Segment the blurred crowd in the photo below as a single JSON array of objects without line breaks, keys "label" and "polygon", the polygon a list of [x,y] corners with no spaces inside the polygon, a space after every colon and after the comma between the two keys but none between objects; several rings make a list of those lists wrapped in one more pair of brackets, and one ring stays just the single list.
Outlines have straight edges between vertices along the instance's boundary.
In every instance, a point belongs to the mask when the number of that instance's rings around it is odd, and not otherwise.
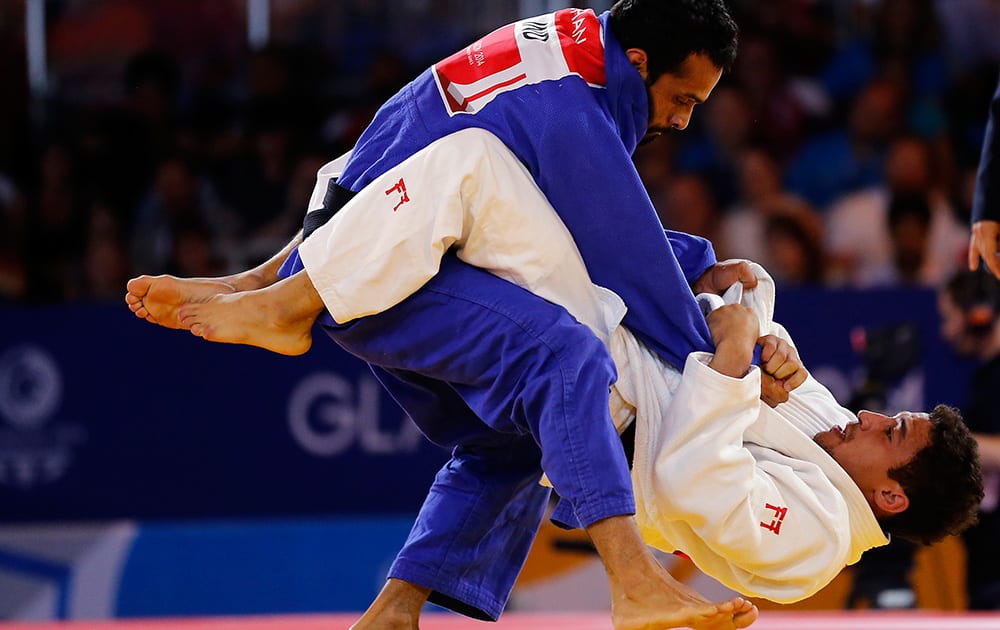
[{"label": "blurred crowd", "polygon": [[[136,272],[208,277],[244,268],[276,252],[298,228],[319,166],[348,149],[382,102],[427,66],[522,13],[527,5],[551,10],[553,2],[467,2],[452,0],[272,0],[269,44],[255,48],[247,42],[247,0],[190,3],[163,0],[51,0],[46,3],[49,82],[43,95],[28,87],[23,2],[0,5],[0,301],[41,303],[122,299],[124,282]],[[987,0],[731,0],[742,32],[738,60],[686,129],[637,150],[635,160],[666,227],[712,238],[720,258],[747,257],[764,263],[780,286],[813,285],[861,287],[916,285],[936,287],[965,263],[972,188],[989,102],[1000,71],[1000,1]],[[580,3],[600,11],[611,3]]]}]

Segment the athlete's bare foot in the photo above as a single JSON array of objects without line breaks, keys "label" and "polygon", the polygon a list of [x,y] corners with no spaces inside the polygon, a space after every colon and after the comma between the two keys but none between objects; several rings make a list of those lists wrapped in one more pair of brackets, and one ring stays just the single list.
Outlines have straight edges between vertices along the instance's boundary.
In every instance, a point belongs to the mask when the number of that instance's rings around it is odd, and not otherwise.
[{"label": "athlete's bare foot", "polygon": [[294,356],[303,354],[311,348],[313,323],[325,307],[304,271],[262,289],[225,294],[216,294],[204,300],[186,303],[177,310],[180,326],[209,341],[257,346],[277,353]]},{"label": "athlete's bare foot", "polygon": [[612,598],[612,620],[616,630],[660,630],[666,628],[693,628],[697,630],[732,630],[749,626],[757,619],[758,611],[753,604],[740,597],[717,603],[711,602],[689,587],[675,580],[654,557],[643,541],[633,518],[625,515],[606,518],[586,528],[604,563],[608,575]]},{"label": "athlete's bare foot", "polygon": [[232,285],[219,279],[209,278],[183,278],[167,275],[152,276],[142,275],[128,281],[125,300],[132,312],[138,317],[152,323],[174,329],[182,328],[177,312],[180,307],[187,303],[203,301],[215,295],[232,293],[236,291]]},{"label": "athlete's bare foot", "polygon": [[612,579],[612,617],[615,630],[658,630],[662,628],[693,628],[699,630],[729,630],[748,627],[758,618],[758,610],[754,604],[740,597],[717,603],[711,602],[685,585],[676,581],[662,567],[650,571],[645,582],[634,586],[627,591]]},{"label": "athlete's bare foot", "polygon": [[372,604],[350,630],[418,630],[419,616],[431,590],[402,580],[390,578]]}]

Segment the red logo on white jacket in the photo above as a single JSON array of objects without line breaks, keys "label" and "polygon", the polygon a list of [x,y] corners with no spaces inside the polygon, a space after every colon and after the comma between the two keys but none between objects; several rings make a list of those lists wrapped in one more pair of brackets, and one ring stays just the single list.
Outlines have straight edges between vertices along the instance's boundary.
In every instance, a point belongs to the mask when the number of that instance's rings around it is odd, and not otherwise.
[{"label": "red logo on white jacket", "polygon": [[780,534],[781,525],[787,514],[788,508],[786,507],[781,507],[766,503],[765,508],[774,512],[774,518],[769,522],[764,521],[760,522],[760,526],[771,531],[776,535]]},{"label": "red logo on white jacket", "polygon": [[394,193],[400,194],[398,204],[397,202],[393,208],[393,212],[397,211],[400,206],[410,201],[403,178],[400,178],[394,186],[385,191],[385,195],[388,196]]}]

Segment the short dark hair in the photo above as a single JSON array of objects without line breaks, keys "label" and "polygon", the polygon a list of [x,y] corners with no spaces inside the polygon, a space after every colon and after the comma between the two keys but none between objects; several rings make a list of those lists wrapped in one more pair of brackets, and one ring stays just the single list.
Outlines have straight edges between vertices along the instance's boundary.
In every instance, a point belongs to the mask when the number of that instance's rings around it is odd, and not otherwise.
[{"label": "short dark hair", "polygon": [[647,69],[649,82],[654,82],[663,73],[675,73],[691,54],[703,54],[709,57],[715,66],[724,70],[730,69],[736,57],[738,40],[738,28],[724,0],[618,0],[610,9],[610,28],[624,50],[635,47],[644,50],[648,56]]},{"label": "short dark hair", "polygon": [[984,495],[983,482],[977,444],[956,408],[938,404],[929,415],[932,423],[931,443],[916,454],[912,460],[903,466],[889,470],[889,476],[900,483],[909,498],[909,507],[903,512],[881,519],[881,526],[891,534],[924,545],[932,544],[949,535],[956,535],[977,522],[979,507]]}]

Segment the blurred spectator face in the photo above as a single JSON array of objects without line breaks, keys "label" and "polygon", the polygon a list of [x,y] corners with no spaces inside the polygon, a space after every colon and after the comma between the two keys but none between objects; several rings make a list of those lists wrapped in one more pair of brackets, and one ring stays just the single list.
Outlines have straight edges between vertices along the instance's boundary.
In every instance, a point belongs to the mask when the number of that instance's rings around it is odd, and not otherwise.
[{"label": "blurred spectator face", "polygon": [[719,146],[731,150],[742,146],[746,141],[749,135],[751,120],[751,111],[745,97],[741,91],[731,85],[716,88],[711,98],[705,103],[705,113],[708,131]]},{"label": "blurred spectator face", "polygon": [[256,151],[262,165],[265,177],[272,181],[286,178],[285,166],[289,151],[289,141],[288,132],[284,129],[268,129],[260,132],[256,135],[255,142]]},{"label": "blurred spectator face", "polygon": [[211,234],[201,226],[193,225],[178,229],[174,237],[172,265],[178,275],[192,277],[208,277],[220,275],[222,270],[218,259],[213,251]]},{"label": "blurred spectator face", "polygon": [[741,41],[739,54],[736,60],[735,71],[740,84],[752,94],[759,98],[774,96],[769,93],[775,90],[780,81],[781,72],[773,46],[770,42],[758,37]]},{"label": "blurred spectator face", "polygon": [[179,72],[176,60],[165,51],[150,49],[131,57],[125,69],[123,80],[130,99],[132,110],[151,125],[161,125],[171,112],[179,80]]},{"label": "blurred spectator face", "polygon": [[889,188],[896,193],[911,194],[923,194],[927,192],[932,182],[930,158],[930,148],[922,141],[915,138],[904,138],[896,141],[891,145],[887,158],[886,169],[886,178]]},{"label": "blurred spectator face", "polygon": [[781,174],[778,166],[765,152],[758,149],[751,149],[744,152],[739,162],[739,175],[743,198],[752,203],[759,203],[768,198],[782,192]]},{"label": "blurred spectator face", "polygon": [[172,159],[164,162],[160,167],[157,174],[156,183],[157,193],[161,198],[169,212],[184,212],[195,206],[195,199],[196,185],[193,175],[185,164],[181,160]]},{"label": "blurred spectator face", "polygon": [[259,97],[280,97],[288,93],[289,73],[285,61],[278,51],[266,49],[254,53],[251,61],[250,72],[250,90],[253,95]]},{"label": "blurred spectator face", "polygon": [[909,215],[900,220],[891,228],[891,237],[893,242],[895,263],[901,278],[910,281],[916,281],[926,258],[930,230],[929,222],[920,217]]},{"label": "blurred spectator face", "polygon": [[634,164],[648,191],[652,191],[661,187],[672,177],[674,153],[676,145],[674,140],[676,136],[665,135],[655,142],[638,147],[633,157]]},{"label": "blurred spectator face", "polygon": [[42,187],[40,201],[40,218],[44,226],[48,228],[57,229],[68,227],[74,220],[75,200],[72,180],[73,166],[69,152],[64,146],[56,144],[47,148],[41,159],[41,165]]},{"label": "blurred spectator face", "polygon": [[850,118],[850,127],[856,139],[865,143],[883,143],[893,136],[898,128],[901,115],[902,98],[899,88],[894,84],[885,80],[876,80],[864,88],[855,101]]},{"label": "blurred spectator face", "polygon": [[808,232],[794,217],[777,214],[769,219],[765,227],[766,248],[768,259],[768,267],[777,284],[784,286],[791,286],[821,281],[821,272],[819,252],[820,248],[818,243],[811,240]]},{"label": "blurred spectator face", "polygon": [[715,205],[707,186],[699,177],[692,175],[677,175],[666,186],[659,209],[662,222],[668,228],[709,238],[717,223]]},{"label": "blurred spectator face", "polygon": [[84,258],[85,284],[88,298],[102,300],[120,299],[122,285],[127,281],[130,270],[130,262],[120,227],[113,208],[99,201],[91,205],[88,232],[88,237]]},{"label": "blurred spectator face", "polygon": [[92,238],[87,246],[85,262],[86,282],[89,298],[103,300],[120,299],[122,288],[127,280],[129,273],[128,258],[123,245],[119,238],[106,234]]},{"label": "blurred spectator face", "polygon": [[979,337],[967,334],[966,313],[953,299],[946,291],[940,291],[938,297],[938,310],[941,318],[940,333],[943,339],[959,354],[963,356],[976,356],[983,340]]}]

